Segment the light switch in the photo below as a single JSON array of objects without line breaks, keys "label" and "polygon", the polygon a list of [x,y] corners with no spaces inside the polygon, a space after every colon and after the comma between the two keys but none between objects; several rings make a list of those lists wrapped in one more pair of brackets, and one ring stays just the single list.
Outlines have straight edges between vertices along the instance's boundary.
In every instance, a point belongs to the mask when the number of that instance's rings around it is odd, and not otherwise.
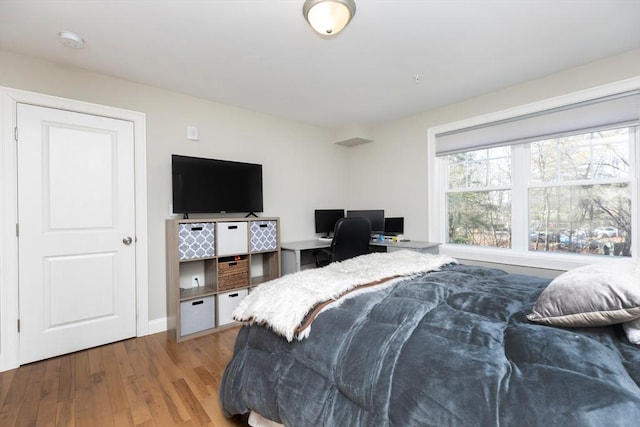
[{"label": "light switch", "polygon": [[187,129],[187,138],[188,140],[197,141],[199,140],[197,127],[192,126],[188,126]]}]

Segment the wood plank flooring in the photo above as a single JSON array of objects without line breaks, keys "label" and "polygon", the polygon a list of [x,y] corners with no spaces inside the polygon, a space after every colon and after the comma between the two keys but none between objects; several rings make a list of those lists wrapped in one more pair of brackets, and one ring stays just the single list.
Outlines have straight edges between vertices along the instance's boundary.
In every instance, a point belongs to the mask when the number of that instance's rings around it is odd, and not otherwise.
[{"label": "wood plank flooring", "polygon": [[17,369],[0,373],[0,426],[141,426],[183,426],[247,426],[246,417],[224,418],[218,399],[218,390],[224,368],[232,356],[233,346],[239,327],[235,327],[176,344],[167,332],[119,342],[22,366]]}]

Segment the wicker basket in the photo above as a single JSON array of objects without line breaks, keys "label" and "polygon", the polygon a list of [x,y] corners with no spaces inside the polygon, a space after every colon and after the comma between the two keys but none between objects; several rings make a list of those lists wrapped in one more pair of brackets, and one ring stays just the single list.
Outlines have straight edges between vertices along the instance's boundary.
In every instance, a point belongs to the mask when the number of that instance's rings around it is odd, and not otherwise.
[{"label": "wicker basket", "polygon": [[218,264],[218,291],[224,291],[238,288],[249,287],[249,282],[248,259],[239,259],[241,260],[225,261],[220,261]]}]

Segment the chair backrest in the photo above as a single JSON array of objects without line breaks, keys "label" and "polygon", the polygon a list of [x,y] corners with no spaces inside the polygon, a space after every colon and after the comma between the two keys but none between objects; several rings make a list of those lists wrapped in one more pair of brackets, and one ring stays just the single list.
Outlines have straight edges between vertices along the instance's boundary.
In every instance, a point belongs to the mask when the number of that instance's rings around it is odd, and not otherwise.
[{"label": "chair backrest", "polygon": [[369,219],[358,217],[344,217],[337,221],[334,230],[334,234],[331,246],[332,255],[331,260],[332,262],[345,260],[357,256],[369,253],[369,246],[371,238],[371,225]]}]

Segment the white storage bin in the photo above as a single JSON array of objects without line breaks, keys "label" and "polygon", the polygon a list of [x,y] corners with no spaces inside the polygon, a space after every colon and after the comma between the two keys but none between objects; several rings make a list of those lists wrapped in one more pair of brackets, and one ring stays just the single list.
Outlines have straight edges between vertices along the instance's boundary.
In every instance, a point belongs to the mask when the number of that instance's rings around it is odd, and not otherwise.
[{"label": "white storage bin", "polygon": [[225,293],[218,294],[218,326],[234,322],[232,315],[233,311],[242,299],[247,296],[248,292],[246,288],[241,290],[237,290]]},{"label": "white storage bin", "polygon": [[248,251],[248,233],[247,222],[217,222],[217,229],[218,251],[218,256],[223,256],[247,253]]},{"label": "white storage bin", "polygon": [[250,227],[250,234],[251,252],[269,251],[277,249],[277,221],[252,221]]},{"label": "white storage bin", "polygon": [[186,260],[211,257],[215,256],[215,242],[214,223],[181,223],[179,226],[178,236],[179,244],[178,250],[180,260]]},{"label": "white storage bin", "polygon": [[201,298],[192,300],[184,301],[180,303],[180,335],[183,336],[215,327],[215,307],[214,296]]}]

